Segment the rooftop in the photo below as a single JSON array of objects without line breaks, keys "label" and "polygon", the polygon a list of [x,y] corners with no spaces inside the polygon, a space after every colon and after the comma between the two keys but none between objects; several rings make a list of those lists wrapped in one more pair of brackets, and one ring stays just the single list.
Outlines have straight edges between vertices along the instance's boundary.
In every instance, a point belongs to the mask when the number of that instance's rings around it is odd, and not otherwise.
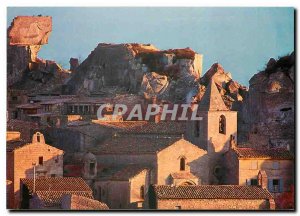
[{"label": "rooftop", "polygon": [[158,185],[154,185],[154,192],[158,199],[270,199],[273,197],[267,190],[257,186],[252,186],[230,185],[207,185],[185,186],[180,186]]},{"label": "rooftop", "polygon": [[70,205],[71,203],[70,210],[107,210],[109,209],[107,205],[104,203],[90,198],[74,194],[69,194],[71,195],[66,195],[62,198],[65,199],[70,199]]},{"label": "rooftop", "polygon": [[270,159],[289,160],[294,159],[294,155],[289,151],[286,149],[281,148],[265,149],[244,148],[243,148],[234,148],[234,150],[239,158],[244,159],[258,158],[265,159]]},{"label": "rooftop", "polygon": [[199,104],[199,110],[202,111],[215,111],[228,110],[215,83],[213,80],[212,78],[201,100]]},{"label": "rooftop", "polygon": [[[51,192],[84,192],[88,194],[92,197],[92,191],[90,188],[82,178],[76,177],[49,177],[45,178],[37,178],[35,184],[35,191],[38,192],[42,191]],[[26,185],[30,192],[32,193],[33,191],[33,178],[22,178],[21,181],[24,185]]]},{"label": "rooftop", "polygon": [[149,153],[152,154],[157,153],[162,150],[170,146],[176,142],[180,140],[187,142],[189,142],[180,138],[166,137],[167,138],[155,137],[126,137],[126,139],[123,137],[114,137],[109,140],[106,141],[101,145],[94,149],[93,153],[96,154],[145,154]]},{"label": "rooftop", "polygon": [[113,176],[112,174],[111,180],[120,181],[127,181],[134,177],[143,171],[148,170],[148,168],[141,166],[140,166],[136,164],[133,164],[126,167],[121,170],[117,171]]},{"label": "rooftop", "polygon": [[71,195],[80,196],[80,198],[91,199],[93,199],[93,197],[90,193],[84,192],[78,192],[70,191],[72,192],[56,191],[37,191],[36,194],[38,198],[42,201],[45,207],[51,207],[56,209],[60,209],[61,207],[62,200],[65,195]]}]

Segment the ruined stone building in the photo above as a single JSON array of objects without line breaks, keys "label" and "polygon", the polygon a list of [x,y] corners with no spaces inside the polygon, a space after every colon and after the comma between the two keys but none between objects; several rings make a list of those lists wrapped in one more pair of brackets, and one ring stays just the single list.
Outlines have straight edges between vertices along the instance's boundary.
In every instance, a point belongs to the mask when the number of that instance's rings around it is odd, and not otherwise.
[{"label": "ruined stone building", "polygon": [[20,178],[33,178],[35,169],[35,177],[50,177],[63,176],[63,151],[46,144],[43,136],[40,132],[36,132],[33,136],[31,142],[27,142],[23,140],[20,140],[20,137],[15,137],[12,139],[7,141],[6,153],[7,165],[6,169],[7,171],[7,180],[11,181],[11,185],[9,193],[9,208],[19,208],[20,194]]}]

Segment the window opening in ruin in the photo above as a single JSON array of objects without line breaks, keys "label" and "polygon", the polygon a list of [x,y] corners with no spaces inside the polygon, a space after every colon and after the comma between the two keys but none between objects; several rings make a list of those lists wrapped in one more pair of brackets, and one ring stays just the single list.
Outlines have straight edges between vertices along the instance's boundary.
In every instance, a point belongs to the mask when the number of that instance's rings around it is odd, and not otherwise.
[{"label": "window opening in ruin", "polygon": [[219,119],[219,133],[224,134],[226,134],[226,119],[224,115],[221,115]]},{"label": "window opening in ruin", "polygon": [[41,134],[37,133],[37,142],[40,142],[40,135]]}]

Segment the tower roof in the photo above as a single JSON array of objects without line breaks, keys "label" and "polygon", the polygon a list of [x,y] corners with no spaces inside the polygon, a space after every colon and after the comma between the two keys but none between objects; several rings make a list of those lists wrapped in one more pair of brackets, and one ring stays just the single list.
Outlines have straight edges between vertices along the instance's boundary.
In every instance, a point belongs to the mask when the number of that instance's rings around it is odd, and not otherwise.
[{"label": "tower roof", "polygon": [[214,81],[212,78],[199,104],[199,110],[202,111],[215,111],[228,110],[228,109],[225,104]]}]

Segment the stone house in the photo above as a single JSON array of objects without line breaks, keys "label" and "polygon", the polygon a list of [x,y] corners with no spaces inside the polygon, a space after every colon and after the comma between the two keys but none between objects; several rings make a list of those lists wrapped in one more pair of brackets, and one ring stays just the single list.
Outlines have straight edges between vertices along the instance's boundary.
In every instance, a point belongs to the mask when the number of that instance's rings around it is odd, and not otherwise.
[{"label": "stone house", "polygon": [[226,184],[245,185],[257,185],[258,181],[257,177],[259,172],[263,172],[267,176],[268,182],[268,189],[272,194],[276,201],[276,197],[285,192],[289,191],[292,185],[294,185],[294,156],[289,150],[280,148],[261,149],[257,148],[239,147],[233,145],[230,151],[225,154],[226,168]]},{"label": "stone house", "polygon": [[46,144],[43,136],[40,132],[36,132],[33,136],[32,141],[28,143],[28,142],[21,140],[15,140],[7,141],[6,155],[7,163],[7,180],[12,181],[11,193],[9,195],[9,208],[19,208],[20,192],[20,178],[32,178],[34,175],[34,170],[36,178],[45,177],[63,176],[63,151]]},{"label": "stone house", "polygon": [[92,151],[95,155],[97,159],[97,167],[102,167],[98,172],[95,179],[94,188],[97,198],[106,202],[110,208],[141,208],[143,205],[143,199],[141,194],[147,194],[149,184],[172,185],[188,185],[207,184],[209,181],[209,175],[207,167],[209,163],[209,158],[206,151],[201,149],[182,138],[174,137],[157,137],[131,136],[127,135],[126,138],[117,135],[111,139],[106,141]]},{"label": "stone house", "polygon": [[149,206],[146,208],[164,210],[197,210],[268,210],[275,209],[275,205],[273,197],[266,189],[259,186],[222,185],[205,185],[181,186],[159,185],[151,185],[149,190],[148,197],[147,196]]}]

